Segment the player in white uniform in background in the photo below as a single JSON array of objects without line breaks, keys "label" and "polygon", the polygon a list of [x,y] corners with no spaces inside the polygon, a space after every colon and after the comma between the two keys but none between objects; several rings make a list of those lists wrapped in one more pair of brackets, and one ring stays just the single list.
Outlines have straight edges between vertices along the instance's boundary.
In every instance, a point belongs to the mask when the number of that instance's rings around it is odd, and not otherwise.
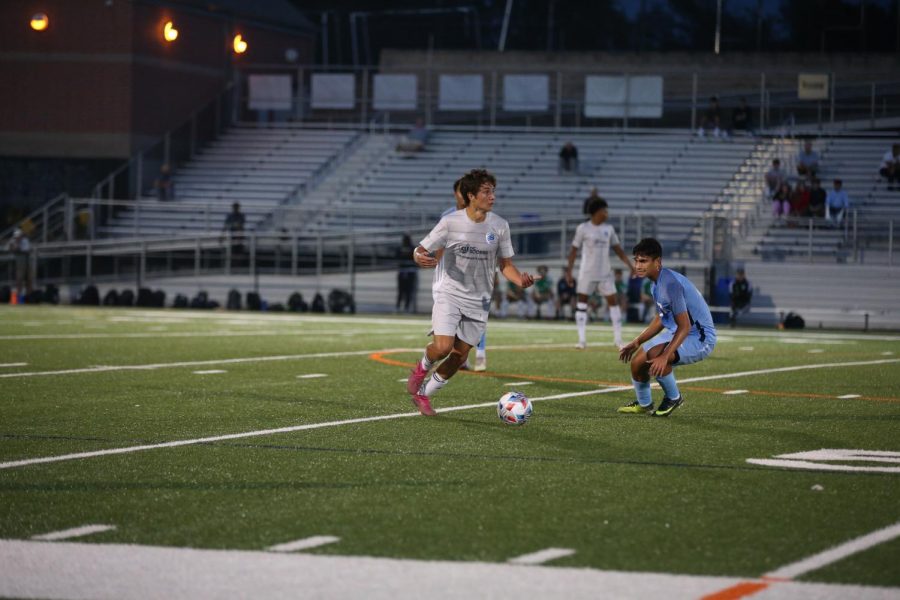
[{"label": "player in white uniform in background", "polygon": [[591,216],[589,220],[578,225],[568,256],[568,269],[572,269],[579,250],[582,252],[576,287],[577,301],[575,317],[579,341],[575,348],[582,349],[586,348],[586,341],[588,298],[598,288],[608,303],[614,336],[614,342],[618,348],[622,346],[622,312],[617,302],[614,278],[610,265],[609,252],[611,247],[632,274],[635,268],[622,248],[614,227],[606,222],[608,218],[608,205],[604,199],[598,198],[590,203],[588,209]]},{"label": "player in white uniform in background", "polygon": [[[486,370],[486,331],[482,336],[476,348],[476,361],[474,369],[469,365],[468,358],[459,369],[467,370],[471,369],[477,372],[482,372]],[[460,191],[460,186],[463,178],[459,178],[453,185],[453,190],[455,201],[455,207],[448,208],[442,213],[441,218],[466,208],[467,203]],[[443,274],[443,264],[441,261],[444,250],[440,249],[434,253],[438,263],[435,269],[432,288],[434,301],[437,302],[437,290],[441,278]],[[415,255],[414,259],[418,262],[419,255]]]},{"label": "player in white uniform in background", "polygon": [[[465,209],[456,211],[444,217],[415,249],[416,263],[425,268],[437,267],[437,258],[428,255],[443,248],[441,275],[434,288],[435,302],[432,313],[432,341],[408,378],[407,389],[421,414],[430,416],[435,414],[429,399],[441,389],[456,372],[486,330],[495,280],[495,271],[498,266],[505,277],[523,288],[532,286],[536,278],[526,272],[520,272],[512,262],[513,250],[508,222],[492,212],[496,179],[486,170],[472,170],[464,176],[459,189],[468,203]],[[429,378],[429,373],[436,364],[436,368]]]}]

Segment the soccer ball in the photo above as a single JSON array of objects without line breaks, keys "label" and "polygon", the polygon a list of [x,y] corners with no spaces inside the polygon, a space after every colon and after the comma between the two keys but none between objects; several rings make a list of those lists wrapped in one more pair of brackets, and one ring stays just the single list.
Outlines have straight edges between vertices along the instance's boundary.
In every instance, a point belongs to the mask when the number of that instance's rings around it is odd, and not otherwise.
[{"label": "soccer ball", "polygon": [[523,394],[519,392],[513,391],[505,394],[500,398],[497,408],[498,416],[505,424],[512,425],[523,425],[531,416],[533,411],[532,402]]}]

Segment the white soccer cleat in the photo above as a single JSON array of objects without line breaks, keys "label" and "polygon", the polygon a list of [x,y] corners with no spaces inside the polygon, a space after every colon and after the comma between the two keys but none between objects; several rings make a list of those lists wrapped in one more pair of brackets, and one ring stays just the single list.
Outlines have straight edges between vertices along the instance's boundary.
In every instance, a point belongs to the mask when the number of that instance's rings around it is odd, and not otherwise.
[{"label": "white soccer cleat", "polygon": [[486,371],[487,367],[486,366],[486,357],[482,356],[478,356],[480,357],[476,357],[476,363],[475,361],[474,371],[479,372]]},{"label": "white soccer cleat", "polygon": [[578,342],[575,347],[575,349],[582,350],[586,349],[586,343],[584,342]]}]

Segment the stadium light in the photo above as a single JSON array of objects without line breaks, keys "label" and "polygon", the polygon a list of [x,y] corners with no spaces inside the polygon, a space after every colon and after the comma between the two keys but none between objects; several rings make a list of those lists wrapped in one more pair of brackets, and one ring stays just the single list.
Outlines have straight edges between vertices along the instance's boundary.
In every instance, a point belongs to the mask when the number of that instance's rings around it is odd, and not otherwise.
[{"label": "stadium light", "polygon": [[43,31],[47,29],[49,25],[49,20],[47,15],[43,13],[37,13],[32,16],[30,22],[30,26],[33,30],[38,31]]},{"label": "stadium light", "polygon": [[163,35],[166,42],[172,42],[176,40],[179,34],[179,30],[175,29],[172,21],[167,21],[164,26]]},{"label": "stadium light", "polygon": [[241,34],[239,34],[234,37],[233,42],[233,49],[236,54],[242,54],[247,51],[248,46],[247,42],[243,39]]}]

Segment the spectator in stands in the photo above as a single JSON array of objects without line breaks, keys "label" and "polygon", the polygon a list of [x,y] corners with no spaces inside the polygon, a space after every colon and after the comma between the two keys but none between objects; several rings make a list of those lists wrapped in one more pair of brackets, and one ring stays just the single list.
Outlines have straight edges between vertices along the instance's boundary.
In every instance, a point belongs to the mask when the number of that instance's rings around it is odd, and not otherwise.
[{"label": "spectator in stands", "polygon": [[578,170],[578,151],[576,146],[570,141],[567,141],[559,152],[559,164],[558,171],[561,173],[576,173]]},{"label": "spectator in stands", "polygon": [[30,258],[31,248],[31,243],[24,231],[20,228],[16,228],[10,241],[7,246],[7,250],[13,254],[15,262],[15,273],[16,283],[13,292],[16,296],[15,299],[17,303],[24,299],[26,295],[31,294],[32,289],[33,277]]},{"label": "spectator in stands", "polygon": [[174,199],[174,183],[172,180],[171,166],[167,163],[161,166],[159,175],[154,182],[154,188],[157,192],[157,196],[160,201],[166,201]]},{"label": "spectator in stands", "polygon": [[804,144],[803,150],[798,153],[796,160],[797,173],[802,177],[815,177],[819,169],[819,153],[813,150],[811,141],[807,140]]},{"label": "spectator in stands", "polygon": [[888,180],[888,190],[900,190],[900,174],[900,144],[895,143],[890,150],[885,153],[883,157],[879,172],[881,176]]},{"label": "spectator in stands", "polygon": [[583,206],[583,214],[590,216],[590,207],[592,202],[601,198],[596,187],[592,187],[590,194],[584,201]]},{"label": "spectator in stands", "polygon": [[745,276],[745,272],[743,268],[738,268],[735,277],[730,286],[730,292],[731,310],[730,323],[731,327],[735,327],[737,317],[740,312],[746,312],[752,298],[752,286]]},{"label": "spectator in stands", "polygon": [[412,156],[412,154],[425,150],[427,142],[429,136],[429,132],[422,118],[417,118],[415,124],[405,136],[401,140],[396,147],[397,151],[404,153],[408,156]]},{"label": "spectator in stands", "polygon": [[850,200],[848,194],[842,187],[842,179],[834,179],[833,184],[833,189],[829,190],[826,196],[826,219],[835,226],[841,225],[850,205]]},{"label": "spectator in stands", "polygon": [[[576,281],[572,274],[571,269],[567,266],[563,266],[563,273],[557,285],[556,308],[556,318],[559,319],[565,318],[570,319],[574,317],[576,306]],[[569,316],[565,316],[565,308],[568,307]]]},{"label": "spectator in stands", "polygon": [[242,254],[245,252],[244,241],[245,215],[241,212],[239,203],[235,202],[232,206],[232,210],[226,217],[223,226],[222,233],[220,234],[219,243],[221,244],[226,233],[230,240],[233,254]]},{"label": "spectator in stands", "polygon": [[811,217],[816,218],[825,218],[826,194],[825,190],[821,188],[820,180],[814,177],[811,182],[811,187],[809,197],[809,202],[807,214]]},{"label": "spectator in stands", "polygon": [[790,184],[784,181],[772,197],[772,212],[773,216],[779,219],[789,215],[791,210],[791,200],[793,193]]},{"label": "spectator in stands", "polygon": [[802,179],[797,184],[791,197],[790,206],[790,215],[794,217],[803,217],[808,215],[810,200],[810,189]]},{"label": "spectator in stands", "polygon": [[531,297],[525,293],[524,289],[520,287],[511,281],[507,280],[507,284],[505,294],[502,301],[501,308],[501,317],[505,318],[508,313],[508,307],[510,303],[517,303],[519,315],[520,318],[525,318],[528,313],[528,305]]},{"label": "spectator in stands", "polygon": [[772,167],[765,173],[765,182],[770,196],[773,196],[778,190],[786,179],[785,173],[781,168],[781,161],[777,158],[772,160]]},{"label": "spectator in stands", "polygon": [[547,303],[553,306],[554,302],[553,282],[548,273],[548,267],[545,265],[541,265],[536,269],[541,278],[535,281],[531,294],[532,300],[536,306],[535,318],[541,319],[541,308],[542,304]]},{"label": "spectator in stands", "polygon": [[752,128],[752,114],[751,110],[747,104],[746,99],[742,97],[739,102],[739,106],[733,109],[732,116],[732,127],[735,132],[743,132],[752,135],[756,135]]},{"label": "spectator in stands", "polygon": [[416,246],[412,241],[410,235],[404,234],[400,245],[396,251],[396,258],[398,266],[397,296],[395,312],[402,310],[413,313],[417,312],[416,299],[418,284],[418,267],[413,256]]},{"label": "spectator in stands", "polygon": [[721,110],[717,96],[710,97],[709,105],[702,117],[700,126],[697,133],[699,137],[704,137],[707,131],[711,132],[713,136],[717,138],[726,136],[721,127]]}]

